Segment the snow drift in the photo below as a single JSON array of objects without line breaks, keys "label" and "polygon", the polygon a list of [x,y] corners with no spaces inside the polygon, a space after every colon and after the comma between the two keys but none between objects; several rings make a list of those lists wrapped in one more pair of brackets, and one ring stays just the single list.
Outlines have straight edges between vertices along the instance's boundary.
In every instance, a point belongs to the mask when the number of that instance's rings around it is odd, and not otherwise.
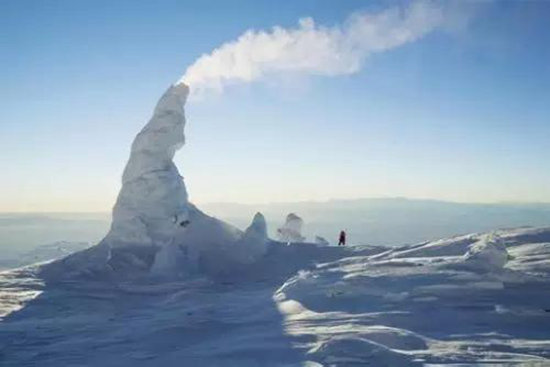
[{"label": "snow drift", "polygon": [[[248,274],[248,281],[235,282],[228,278],[181,280],[160,283],[147,281],[99,282],[84,279],[58,284],[45,284],[31,267],[0,273],[0,361],[16,366],[90,365],[95,366],[258,366],[337,366],[498,365],[547,366],[550,358],[550,304],[546,295],[550,289],[550,228],[502,230],[492,234],[472,234],[396,248],[319,246],[309,243],[272,243]],[[238,241],[260,243],[265,233],[262,217],[259,213]],[[197,212],[190,205],[188,233],[192,230]]]},{"label": "snow drift", "polygon": [[472,245],[464,256],[465,263],[469,266],[475,267],[479,269],[485,269],[489,271],[495,269],[502,269],[507,262],[509,257],[509,255],[503,242],[496,235],[492,234],[486,236],[476,243]]}]

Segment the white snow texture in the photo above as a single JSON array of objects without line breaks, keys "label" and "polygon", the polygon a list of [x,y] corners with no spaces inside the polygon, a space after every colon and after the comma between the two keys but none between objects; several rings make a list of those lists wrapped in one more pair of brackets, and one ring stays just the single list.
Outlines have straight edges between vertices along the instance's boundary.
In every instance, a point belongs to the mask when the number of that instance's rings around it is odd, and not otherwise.
[{"label": "white snow texture", "polygon": [[[82,280],[52,285],[36,275],[35,266],[0,273],[0,318],[0,365],[53,367],[70,365],[151,367],[156,366],[325,367],[445,365],[550,366],[550,306],[547,295],[550,288],[550,228],[497,231],[496,235],[472,234],[430,242],[393,248],[358,246],[319,246],[309,243],[270,243],[270,249],[241,281],[223,277],[216,282],[209,278],[163,282],[102,282]],[[263,217],[258,214],[241,241],[264,239]],[[223,258],[229,254],[224,252],[217,257]]]}]

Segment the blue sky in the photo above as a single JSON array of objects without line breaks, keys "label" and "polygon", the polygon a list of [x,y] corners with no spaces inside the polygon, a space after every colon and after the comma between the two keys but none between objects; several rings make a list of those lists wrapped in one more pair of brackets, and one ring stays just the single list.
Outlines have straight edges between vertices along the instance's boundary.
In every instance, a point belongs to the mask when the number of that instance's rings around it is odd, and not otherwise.
[{"label": "blue sky", "polygon": [[[469,15],[467,25],[433,32],[414,42],[371,56],[357,74],[332,77],[289,77],[231,86],[224,93],[187,104],[187,144],[174,159],[186,181],[193,202],[262,202],[400,196],[474,202],[523,201],[550,201],[550,33],[548,29],[550,2],[527,2],[471,2],[456,9]],[[230,1],[12,1],[0,2],[0,142],[1,150],[0,211],[108,211],[114,203],[133,137],[147,121],[159,96],[199,57],[250,29],[267,29],[276,25],[293,28],[300,17],[312,16],[317,23],[329,26],[342,23],[353,11],[374,12],[400,4],[394,1]]]}]

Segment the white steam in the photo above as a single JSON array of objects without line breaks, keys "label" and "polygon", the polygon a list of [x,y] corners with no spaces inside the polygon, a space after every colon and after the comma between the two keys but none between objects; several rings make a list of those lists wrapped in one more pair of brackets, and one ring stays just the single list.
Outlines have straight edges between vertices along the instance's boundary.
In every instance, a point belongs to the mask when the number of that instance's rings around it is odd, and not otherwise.
[{"label": "white steam", "polygon": [[366,58],[372,54],[385,51],[414,41],[441,26],[444,18],[442,8],[432,2],[418,1],[405,8],[391,8],[379,13],[357,13],[352,15],[341,25],[326,27],[315,24],[313,18],[304,18],[300,20],[297,28],[287,29],[277,26],[270,31],[260,31],[248,30],[236,40],[224,44],[210,53],[202,55],[187,69],[181,81],[190,86],[195,96],[210,90],[221,91],[228,83],[251,82],[273,74],[284,72],[331,76],[354,73],[360,70]]}]

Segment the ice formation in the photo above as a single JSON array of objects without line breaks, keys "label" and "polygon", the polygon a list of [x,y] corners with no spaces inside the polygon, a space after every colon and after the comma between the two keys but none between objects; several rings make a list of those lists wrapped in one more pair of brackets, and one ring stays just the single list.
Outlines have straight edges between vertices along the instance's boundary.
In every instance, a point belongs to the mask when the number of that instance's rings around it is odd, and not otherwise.
[{"label": "ice formation", "polygon": [[184,181],[173,161],[174,153],[185,144],[184,128],[185,124],[184,106],[189,90],[185,84],[180,83],[170,87],[160,99],[150,120],[138,134],[133,142],[129,160],[122,175],[122,187],[113,210],[113,218],[110,230],[106,236],[98,245],[51,264],[43,268],[43,275],[57,278],[78,275],[125,278],[138,276],[173,277],[186,277],[200,272],[215,275],[228,272],[233,268],[255,261],[265,253],[268,240],[265,220],[259,212],[255,217],[251,225],[244,233],[236,228],[203,213],[189,202]]},{"label": "ice formation", "polygon": [[499,237],[493,234],[487,235],[477,242],[470,246],[469,250],[464,256],[465,263],[476,268],[489,270],[503,268],[508,260],[509,256],[505,246],[499,238]]},{"label": "ice formation", "polygon": [[183,146],[185,139],[184,132],[185,120],[183,107],[189,91],[187,85],[179,84],[170,87],[160,99],[149,122],[136,137],[132,145],[130,157],[122,177],[122,187],[113,210],[112,226],[104,241],[113,247],[122,246],[158,246],[162,248],[170,245],[179,232],[184,231],[189,221],[188,198],[184,182],[172,160],[176,151]]},{"label": "ice formation", "polygon": [[302,236],[301,232],[303,224],[303,219],[293,213],[287,215],[284,225],[280,227],[277,231],[278,239],[283,242],[303,242],[306,238]]},{"label": "ice formation", "polygon": [[255,214],[255,215],[250,226],[246,230],[241,240],[241,245],[246,254],[241,258],[248,259],[251,263],[264,255],[267,248],[266,247],[268,240],[266,218],[259,212]]}]

